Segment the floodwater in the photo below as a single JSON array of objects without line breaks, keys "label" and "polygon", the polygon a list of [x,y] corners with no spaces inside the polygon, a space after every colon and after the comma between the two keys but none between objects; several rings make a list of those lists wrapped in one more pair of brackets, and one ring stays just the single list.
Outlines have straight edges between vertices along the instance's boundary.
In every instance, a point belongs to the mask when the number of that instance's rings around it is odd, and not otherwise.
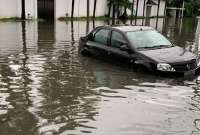
[{"label": "floodwater", "polygon": [[[94,27],[106,24],[106,22],[97,21],[88,23],[84,21],[66,22],[55,21],[55,23],[45,22],[28,21],[24,22],[0,22],[0,135],[83,135],[87,134],[96,135],[200,135],[200,77],[190,77],[170,78],[135,72],[125,66],[89,57],[84,57],[78,54],[78,41],[79,37],[84,35]],[[147,20],[144,24],[155,27],[173,42],[178,45],[198,53],[198,38],[195,34],[197,30],[197,20],[189,18],[181,21],[172,18],[164,20],[160,18],[156,26],[156,19]],[[143,20],[138,20],[136,24],[141,24]]]}]

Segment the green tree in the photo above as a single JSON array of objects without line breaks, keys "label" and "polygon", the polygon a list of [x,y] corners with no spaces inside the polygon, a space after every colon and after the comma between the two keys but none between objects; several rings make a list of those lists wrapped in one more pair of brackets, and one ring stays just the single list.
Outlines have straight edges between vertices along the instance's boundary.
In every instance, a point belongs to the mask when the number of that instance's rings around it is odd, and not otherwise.
[{"label": "green tree", "polygon": [[[200,7],[200,0],[184,0],[185,4],[185,15],[188,16],[194,16],[198,14]],[[167,0],[166,3],[167,1],[167,6],[180,7],[182,7],[183,0]]]},{"label": "green tree", "polygon": [[[108,8],[109,6],[109,11],[108,16],[110,16],[110,13],[111,7],[116,8],[112,11],[117,11],[117,14],[119,14],[119,12],[123,12],[122,15],[127,16],[127,8],[130,9],[131,7],[131,2],[128,0],[107,0]],[[113,14],[115,14],[114,12]]]}]

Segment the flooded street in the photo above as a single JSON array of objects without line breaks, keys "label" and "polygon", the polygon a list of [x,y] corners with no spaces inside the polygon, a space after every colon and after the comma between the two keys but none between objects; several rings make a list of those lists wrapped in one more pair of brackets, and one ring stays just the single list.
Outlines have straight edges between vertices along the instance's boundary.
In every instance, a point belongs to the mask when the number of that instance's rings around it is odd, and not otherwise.
[{"label": "flooded street", "polygon": [[[133,71],[126,66],[108,62],[90,57],[84,57],[78,54],[78,41],[80,36],[83,36],[94,27],[108,23],[100,21],[86,23],[86,21],[63,22],[57,21],[54,23],[46,22],[29,21],[25,22],[0,22],[0,135],[83,135],[87,134],[96,135],[200,135],[200,77],[189,77],[171,78],[155,76],[150,74],[138,73]],[[171,18],[166,20],[158,19],[157,29],[170,39],[174,43],[184,48],[189,49],[197,53],[199,49],[195,33],[197,29],[197,19],[193,19],[189,18],[182,21]],[[156,28],[156,19],[146,20],[145,25],[149,25]],[[143,20],[138,20],[136,24],[141,25]]]}]

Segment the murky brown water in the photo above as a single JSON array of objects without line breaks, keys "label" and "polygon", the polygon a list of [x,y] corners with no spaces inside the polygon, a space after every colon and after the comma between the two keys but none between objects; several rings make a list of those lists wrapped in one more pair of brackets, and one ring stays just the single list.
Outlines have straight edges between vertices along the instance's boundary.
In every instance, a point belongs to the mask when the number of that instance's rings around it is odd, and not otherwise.
[{"label": "murky brown water", "polygon": [[[78,22],[60,22],[58,21],[54,23],[40,22],[28,22],[24,23],[18,22],[1,22],[0,25],[0,135],[49,135],[53,134],[68,135],[81,135],[85,134],[98,135],[200,135],[200,77],[167,78],[134,72],[126,66],[122,66],[88,57],[83,57],[78,54],[78,38],[93,28],[91,27],[106,24],[103,22],[90,22],[89,25],[84,21]],[[177,20],[169,19],[164,22],[163,19],[159,19],[157,27],[159,31],[163,33],[176,43],[183,47],[197,51],[198,47],[195,46],[195,34],[198,22],[194,19],[186,19],[182,22]],[[146,22],[146,24],[156,27],[155,19]],[[141,20],[136,23],[141,24]]]}]

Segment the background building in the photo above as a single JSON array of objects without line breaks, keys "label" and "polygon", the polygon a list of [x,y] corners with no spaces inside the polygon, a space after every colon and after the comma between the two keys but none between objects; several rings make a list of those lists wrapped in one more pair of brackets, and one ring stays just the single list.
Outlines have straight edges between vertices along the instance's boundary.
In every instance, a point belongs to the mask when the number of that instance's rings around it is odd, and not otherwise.
[{"label": "background building", "polygon": [[[54,18],[56,19],[60,17],[71,16],[72,2],[72,0],[26,0],[25,6],[26,14],[26,18]],[[0,0],[0,18],[2,18],[21,17],[21,0]],[[149,17],[158,15],[157,14],[157,8],[158,0],[146,0],[144,3],[144,0],[139,0],[138,7],[138,16],[143,16],[143,12],[144,10],[144,15]],[[74,17],[81,17],[86,16],[87,12],[87,0],[75,0],[74,13]],[[107,0],[97,0],[96,15],[97,16],[103,16],[107,14],[108,13]],[[164,16],[165,2],[164,0],[161,0],[160,8],[159,12],[159,16]],[[89,0],[90,8],[90,16],[94,15],[93,14],[94,0]],[[134,11],[136,10],[136,6],[137,0],[134,0]],[[132,11],[128,10],[128,15],[132,14],[130,12]],[[145,9],[143,10],[143,6]]]}]

